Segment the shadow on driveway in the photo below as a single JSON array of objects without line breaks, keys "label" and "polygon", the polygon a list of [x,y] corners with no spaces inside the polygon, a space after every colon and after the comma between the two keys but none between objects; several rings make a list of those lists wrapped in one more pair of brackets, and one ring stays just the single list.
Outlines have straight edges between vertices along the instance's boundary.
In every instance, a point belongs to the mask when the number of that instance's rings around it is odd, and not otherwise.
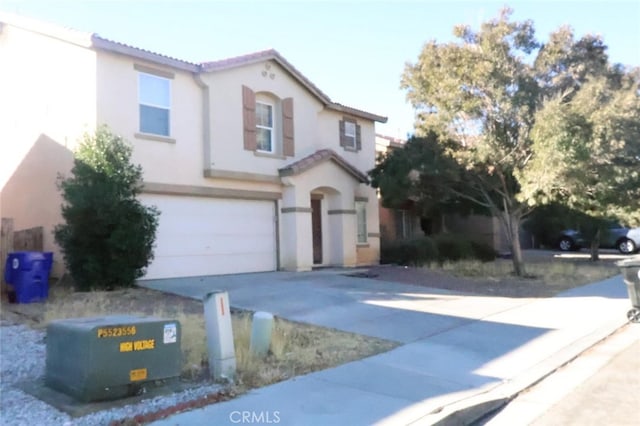
[{"label": "shadow on driveway", "polygon": [[399,342],[404,344],[388,352],[255,390],[240,398],[170,418],[166,424],[227,424],[231,413],[238,411],[279,412],[279,424],[408,424],[443,406],[497,386],[544,362],[558,352],[612,320],[625,315],[625,287],[620,277],[572,290],[554,298],[543,299],[511,298],[470,295],[418,286],[345,276],[339,273],[318,271],[306,273],[274,272],[270,273],[144,281],[141,286],[199,299],[210,291],[228,290],[231,306],[254,311],[267,311],[284,318]]}]

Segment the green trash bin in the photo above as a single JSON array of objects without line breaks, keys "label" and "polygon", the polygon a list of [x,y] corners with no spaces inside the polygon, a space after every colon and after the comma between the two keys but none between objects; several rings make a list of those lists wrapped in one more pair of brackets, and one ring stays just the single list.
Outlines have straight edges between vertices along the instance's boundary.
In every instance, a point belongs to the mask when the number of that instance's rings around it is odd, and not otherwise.
[{"label": "green trash bin", "polygon": [[640,323],[640,256],[635,256],[632,258],[618,262],[617,264],[621,269],[631,303],[632,307],[627,314],[627,318],[632,322]]}]

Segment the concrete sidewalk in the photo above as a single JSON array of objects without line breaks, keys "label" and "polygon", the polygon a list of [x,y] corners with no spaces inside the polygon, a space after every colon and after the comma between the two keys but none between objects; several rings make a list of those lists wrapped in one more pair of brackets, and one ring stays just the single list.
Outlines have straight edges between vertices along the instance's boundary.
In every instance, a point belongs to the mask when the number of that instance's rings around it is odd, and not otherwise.
[{"label": "concrete sidewalk", "polygon": [[146,282],[146,286],[198,298],[215,288],[229,290],[231,305],[244,308],[269,311],[286,318],[394,340],[406,344],[389,352],[255,390],[234,400],[179,414],[153,424],[164,425],[234,424],[240,423],[297,425],[302,424],[394,424],[468,423],[549,374],[623,325],[629,305],[624,284],[620,276],[566,292],[550,299],[514,299],[467,295],[420,287],[351,277],[329,272],[300,274],[286,273],[254,274],[243,276],[198,278],[169,282]]}]

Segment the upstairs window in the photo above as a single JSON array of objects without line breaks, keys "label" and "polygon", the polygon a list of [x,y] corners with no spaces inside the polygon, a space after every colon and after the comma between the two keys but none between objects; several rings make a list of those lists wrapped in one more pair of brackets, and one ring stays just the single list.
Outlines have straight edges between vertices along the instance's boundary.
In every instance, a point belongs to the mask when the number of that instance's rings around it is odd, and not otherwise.
[{"label": "upstairs window", "polygon": [[361,127],[356,121],[352,119],[347,117],[343,117],[343,120],[339,120],[339,131],[340,145],[347,151],[357,151],[361,150]]},{"label": "upstairs window", "polygon": [[255,92],[247,86],[242,86],[242,111],[243,133],[243,149],[257,153],[264,153],[276,156],[293,157],[295,153],[294,138],[294,107],[293,98],[280,98],[275,94],[267,92]]},{"label": "upstairs window", "polygon": [[356,124],[353,122],[345,122],[344,141],[344,147],[347,148],[356,149]]},{"label": "upstairs window", "polygon": [[170,136],[170,111],[171,107],[170,84],[170,80],[166,78],[146,73],[140,72],[138,80],[139,96],[139,131],[142,133],[164,136]]},{"label": "upstairs window", "polygon": [[273,105],[260,102],[256,102],[256,150],[270,153],[274,152],[274,137],[275,131],[274,124]]}]

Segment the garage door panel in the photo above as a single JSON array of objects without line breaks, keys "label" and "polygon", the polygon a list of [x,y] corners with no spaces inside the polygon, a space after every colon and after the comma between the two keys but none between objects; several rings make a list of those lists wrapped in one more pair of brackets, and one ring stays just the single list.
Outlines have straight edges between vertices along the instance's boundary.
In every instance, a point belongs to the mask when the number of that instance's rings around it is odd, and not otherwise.
[{"label": "garage door panel", "polygon": [[[166,243],[158,242],[155,249],[155,255],[158,257],[171,256],[209,256],[216,255],[237,254],[266,253],[272,256],[273,244],[264,240],[267,238],[255,238],[254,236],[243,238],[230,236],[226,237],[216,237],[215,242],[207,241],[199,241],[195,238],[191,239],[172,239],[173,242]],[[208,243],[207,247],[202,245]]]},{"label": "garage door panel", "polygon": [[[171,256],[163,258],[164,268],[171,271],[171,276],[159,273],[151,267],[144,279],[154,279],[178,277],[216,275],[240,273],[239,268],[242,273],[257,272],[264,272],[263,268],[257,266],[270,261],[270,256],[261,255],[255,256],[235,254],[233,255],[217,255],[215,261],[211,261],[211,256]],[[211,272],[214,268],[215,273]]]},{"label": "garage door panel", "polygon": [[276,269],[275,205],[272,201],[231,200],[206,198],[143,194],[140,198],[145,205],[155,205],[161,212],[154,253],[155,257],[144,278],[148,279],[267,271]]}]

